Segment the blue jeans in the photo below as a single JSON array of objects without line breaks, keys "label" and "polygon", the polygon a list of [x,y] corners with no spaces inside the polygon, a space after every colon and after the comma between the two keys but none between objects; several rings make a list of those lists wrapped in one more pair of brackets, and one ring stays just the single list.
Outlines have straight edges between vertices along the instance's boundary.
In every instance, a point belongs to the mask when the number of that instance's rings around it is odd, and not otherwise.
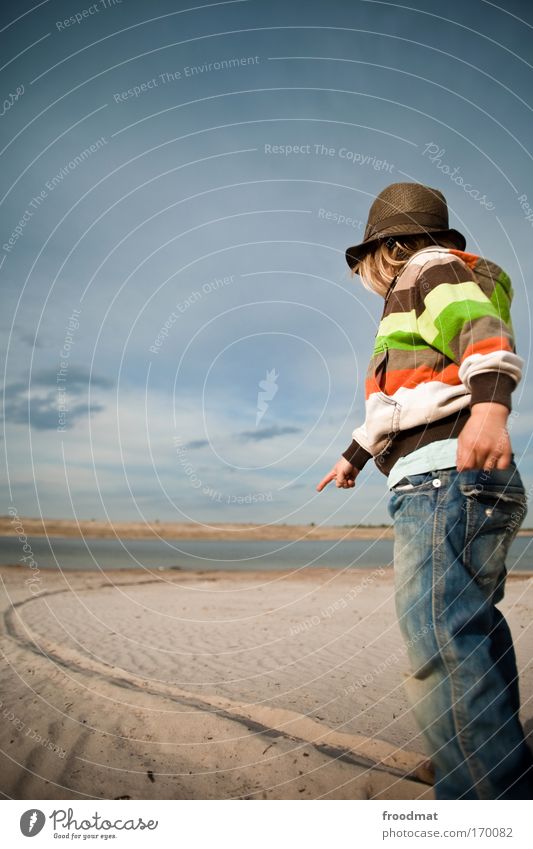
[{"label": "blue jeans", "polygon": [[526,743],[518,715],[519,703],[518,675],[512,638],[504,616],[495,605],[504,597],[507,552],[527,512],[527,497],[514,460],[508,469],[487,471],[447,469],[407,476],[393,488],[389,504],[395,530],[394,557],[396,611],[408,654],[411,670],[404,687],[429,751],[435,773],[435,791],[437,799],[533,799],[533,756]]}]

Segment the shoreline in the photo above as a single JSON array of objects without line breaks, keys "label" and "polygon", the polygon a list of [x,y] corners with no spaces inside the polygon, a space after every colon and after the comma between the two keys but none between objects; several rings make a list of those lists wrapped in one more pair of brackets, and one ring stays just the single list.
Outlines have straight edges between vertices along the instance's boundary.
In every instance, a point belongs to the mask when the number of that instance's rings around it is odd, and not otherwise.
[{"label": "shoreline", "polygon": [[60,519],[41,519],[33,517],[20,517],[0,516],[0,536],[18,536],[22,527],[24,535],[31,536],[94,538],[164,539],[241,540],[278,540],[289,541],[303,539],[309,540],[364,539],[393,539],[393,526],[380,527],[376,526],[322,526],[294,524],[255,525],[251,523],[225,523],[215,526],[211,526],[190,522],[179,523],[163,522],[109,522],[86,520],[81,521]]},{"label": "shoreline", "polygon": [[[84,577],[99,575],[108,578],[116,578],[131,574],[137,580],[144,575],[150,575],[146,582],[158,581],[167,575],[171,577],[200,577],[210,580],[210,576],[222,577],[228,580],[241,580],[246,577],[259,578],[267,582],[292,577],[304,579],[326,578],[337,575],[354,575],[363,577],[381,572],[386,575],[394,575],[394,565],[385,563],[379,566],[346,567],[330,566],[300,566],[293,569],[287,568],[259,569],[252,567],[248,571],[243,569],[218,568],[204,569],[190,569],[180,566],[140,567],[136,569],[131,567],[101,569],[97,568],[91,569],[77,568],[73,569],[63,568],[62,572],[56,567],[39,567],[40,572],[46,575],[55,574],[76,575]],[[511,570],[506,574],[506,582],[517,580],[533,580],[533,570]],[[4,570],[8,572],[18,572],[29,569],[24,563],[0,563],[0,581]],[[33,572],[29,572],[30,578]]]},{"label": "shoreline", "polygon": [[[255,525],[251,523],[226,523],[216,526],[208,526],[197,523],[145,522],[106,522],[86,520],[46,519],[42,520],[34,517],[0,516],[0,537],[32,536],[74,538],[171,539],[192,540],[196,539],[209,540],[310,541],[349,540],[393,540],[393,526],[323,526],[296,524]],[[533,537],[533,529],[520,529],[517,537]]]}]

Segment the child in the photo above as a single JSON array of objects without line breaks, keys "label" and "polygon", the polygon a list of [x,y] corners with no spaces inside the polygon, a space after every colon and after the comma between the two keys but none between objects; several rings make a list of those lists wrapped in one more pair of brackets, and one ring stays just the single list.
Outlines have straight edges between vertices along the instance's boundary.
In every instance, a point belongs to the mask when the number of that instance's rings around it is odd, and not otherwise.
[{"label": "child", "polygon": [[386,476],[391,493],[389,511],[395,525],[394,568],[396,611],[412,669],[405,689],[432,758],[436,799],[524,799],[533,797],[533,759],[520,725],[518,678],[512,638],[505,619],[496,606],[504,595],[506,553],[527,512],[526,494],[512,454],[506,425],[511,406],[511,394],[521,377],[523,361],[516,353],[510,316],[511,283],[504,271],[492,262],[465,251],[465,237],[449,227],[447,203],[441,192],[415,183],[394,183],[382,191],[371,206],[363,242],[346,251],[347,263],[366,285],[386,299],[366,379],[366,414],[364,424],[354,430],[351,444],[316,489],[320,491],[333,479],[340,488],[352,488],[359,472],[371,457]]}]

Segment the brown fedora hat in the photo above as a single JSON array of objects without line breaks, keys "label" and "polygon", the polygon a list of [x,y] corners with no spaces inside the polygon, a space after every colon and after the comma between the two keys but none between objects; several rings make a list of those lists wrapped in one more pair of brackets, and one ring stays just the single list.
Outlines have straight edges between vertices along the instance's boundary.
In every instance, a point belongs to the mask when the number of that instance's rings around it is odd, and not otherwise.
[{"label": "brown fedora hat", "polygon": [[392,236],[412,235],[424,233],[445,236],[453,241],[459,250],[465,250],[466,240],[460,232],[449,228],[448,209],[445,197],[439,190],[417,183],[405,182],[391,184],[381,191],[370,207],[363,242],[346,250],[346,260],[350,268],[354,268],[366,254],[372,251],[380,240]]}]

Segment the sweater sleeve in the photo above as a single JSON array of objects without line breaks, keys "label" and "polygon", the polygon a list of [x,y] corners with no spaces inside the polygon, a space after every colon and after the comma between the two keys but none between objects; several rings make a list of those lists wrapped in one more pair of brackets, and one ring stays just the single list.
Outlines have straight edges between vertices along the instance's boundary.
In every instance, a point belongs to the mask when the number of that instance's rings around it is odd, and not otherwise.
[{"label": "sweater sleeve", "polygon": [[353,438],[351,443],[346,450],[341,455],[352,464],[352,466],[360,471],[372,456],[369,452],[365,449]]},{"label": "sweater sleeve", "polygon": [[429,262],[420,269],[415,286],[415,307],[418,331],[425,341],[459,366],[458,376],[471,395],[470,405],[490,401],[500,403],[511,409],[511,394],[521,377],[523,361],[516,353],[509,312],[510,300],[497,291],[495,283],[494,297],[489,297],[475,280],[467,264],[455,256],[444,262]]}]

